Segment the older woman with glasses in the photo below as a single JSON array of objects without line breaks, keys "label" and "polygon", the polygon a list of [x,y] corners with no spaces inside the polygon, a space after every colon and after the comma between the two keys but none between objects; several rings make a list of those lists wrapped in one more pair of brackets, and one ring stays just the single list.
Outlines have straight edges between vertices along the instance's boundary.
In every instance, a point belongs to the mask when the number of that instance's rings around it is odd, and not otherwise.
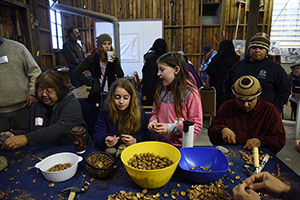
[{"label": "older woman with glasses", "polygon": [[[36,88],[36,95],[40,101],[35,102],[30,108],[22,124],[18,130],[3,132],[0,135],[8,135],[9,137],[2,145],[2,149],[11,150],[27,145],[73,145],[73,142],[71,134],[71,129],[76,126],[86,126],[82,116],[81,107],[77,99],[68,89],[61,76],[56,72],[50,70],[41,74],[36,80],[35,86]],[[88,133],[86,136],[86,145],[94,145]]]}]

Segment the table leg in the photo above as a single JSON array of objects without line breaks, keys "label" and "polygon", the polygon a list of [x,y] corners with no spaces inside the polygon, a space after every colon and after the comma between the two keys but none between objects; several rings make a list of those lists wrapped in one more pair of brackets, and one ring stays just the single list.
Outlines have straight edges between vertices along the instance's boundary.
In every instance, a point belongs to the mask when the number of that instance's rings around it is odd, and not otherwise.
[{"label": "table leg", "polygon": [[296,117],[295,122],[296,120],[295,126],[294,139],[297,139],[299,135],[300,121],[300,98],[298,98],[297,107],[296,113]]}]

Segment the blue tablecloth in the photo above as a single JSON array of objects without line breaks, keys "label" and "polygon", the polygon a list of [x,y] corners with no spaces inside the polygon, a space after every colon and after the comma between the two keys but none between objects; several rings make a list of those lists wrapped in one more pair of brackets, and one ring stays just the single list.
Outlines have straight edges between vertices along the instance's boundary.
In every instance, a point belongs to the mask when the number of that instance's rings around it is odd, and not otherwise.
[{"label": "blue tablecloth", "polygon": [[[0,172],[0,192],[15,191],[9,195],[9,199],[16,197],[24,199],[32,198],[43,199],[59,199],[60,190],[73,186],[82,187],[86,185],[85,181],[90,183],[89,189],[83,194],[77,194],[75,199],[107,199],[108,195],[113,194],[122,190],[126,191],[139,192],[143,189],[135,184],[127,173],[120,159],[115,157],[115,164],[117,167],[113,172],[111,176],[103,180],[99,179],[91,180],[92,176],[87,172],[85,159],[91,152],[100,151],[96,147],[88,146],[85,153],[81,155],[84,159],[79,163],[77,172],[73,178],[63,182],[55,183],[55,187],[51,188],[47,185],[51,183],[45,179],[39,169],[32,167],[39,161],[37,157],[44,158],[55,153],[64,152],[75,152],[74,146],[27,146],[16,150],[8,152],[0,149],[0,155],[6,157],[9,162],[8,170]],[[241,158],[240,151],[251,152],[243,150],[241,146],[226,146],[231,152],[227,154],[228,160],[234,164],[230,168],[233,173],[227,172],[223,179],[224,184],[228,186],[227,190],[232,196],[232,188],[248,177],[244,167],[245,163]],[[277,174],[276,164],[280,163],[283,178],[291,184],[300,185],[300,177],[287,166],[266,148],[263,148],[259,150],[272,156],[264,169],[266,171]],[[155,194],[158,192],[169,192],[173,189],[185,191],[195,184],[188,181],[183,175],[180,168],[178,166],[170,181],[164,186],[158,189],[148,190],[148,193]],[[180,199],[188,199],[188,197],[176,196]],[[241,177],[239,180],[234,179],[237,175]],[[179,183],[181,184],[181,189],[176,186]],[[161,197],[161,199],[170,199],[170,195],[168,198]],[[254,172],[254,167],[250,169]],[[33,180],[37,181],[34,184]]]}]

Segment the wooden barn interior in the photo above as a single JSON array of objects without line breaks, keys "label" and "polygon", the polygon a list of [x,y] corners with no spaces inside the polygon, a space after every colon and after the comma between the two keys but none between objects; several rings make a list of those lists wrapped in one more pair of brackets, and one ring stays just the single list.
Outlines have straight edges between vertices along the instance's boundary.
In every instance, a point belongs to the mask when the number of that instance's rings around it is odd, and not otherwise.
[{"label": "wooden barn interior", "polygon": [[[203,56],[202,47],[206,44],[210,44],[212,48],[217,50],[219,42],[225,39],[249,40],[256,32],[265,32],[270,34],[273,0],[268,1],[264,0],[250,0],[244,1],[224,0],[129,0],[60,0],[58,3],[65,5],[113,16],[120,20],[132,20],[163,19],[163,37],[167,42],[169,51],[184,51],[189,60],[193,63],[197,71]],[[42,69],[51,67],[66,66],[62,50],[53,50],[51,39],[50,9],[48,0],[0,0],[1,19],[0,26],[0,34],[2,37],[12,39],[23,43],[37,60],[38,64]],[[71,26],[77,26],[81,34],[81,39],[86,46],[87,52],[90,52],[95,46],[95,19],[73,14],[62,12],[63,41],[67,40],[67,29]],[[239,21],[237,27],[237,21],[240,3],[241,5]]]},{"label": "wooden barn interior", "polygon": [[[182,51],[194,65],[196,72],[200,73],[201,62],[204,55],[202,47],[207,44],[211,45],[212,49],[218,50],[219,43],[225,39],[246,41],[246,47],[250,39],[256,32],[264,32],[271,35],[273,5],[276,0],[246,0],[242,1],[234,0],[58,0],[0,0],[0,37],[18,41],[25,45],[42,70],[53,69],[61,72],[66,83],[70,83],[67,72],[59,69],[68,67],[62,49],[53,47],[50,13],[52,4],[68,7],[68,11],[61,11],[62,33],[63,42],[68,39],[67,31],[69,27],[75,26],[79,28],[81,41],[85,44],[86,53],[90,53],[96,46],[96,24],[99,20],[89,16],[91,12],[113,17],[120,22],[126,21],[157,20],[162,21],[162,36],[168,44],[168,51]],[[277,154],[278,158],[300,176],[300,155],[294,148],[296,137],[293,133],[299,133],[299,126],[297,132],[297,122],[291,120],[292,114],[289,102],[284,107],[281,115],[286,133],[286,143],[282,151]],[[207,133],[212,118],[204,117],[203,128],[198,134],[193,146],[212,146]],[[79,93],[81,97],[74,93],[79,101],[84,100],[83,95],[87,98],[88,92],[86,88]],[[287,73],[291,72],[289,64],[281,64]],[[280,56],[271,56],[275,62],[280,62]],[[78,180],[84,180],[82,174],[87,172],[82,172]],[[150,115],[153,107],[149,106],[151,111],[145,109]],[[234,180],[236,185],[243,180]],[[53,190],[60,188],[58,183]],[[244,56],[248,53],[246,48]],[[298,175],[294,180],[299,180]],[[3,180],[0,185],[5,185]],[[133,74],[125,74],[126,77]],[[300,119],[298,119],[298,126],[300,123]],[[138,74],[141,78],[143,74]],[[238,145],[232,145],[234,148]]]}]

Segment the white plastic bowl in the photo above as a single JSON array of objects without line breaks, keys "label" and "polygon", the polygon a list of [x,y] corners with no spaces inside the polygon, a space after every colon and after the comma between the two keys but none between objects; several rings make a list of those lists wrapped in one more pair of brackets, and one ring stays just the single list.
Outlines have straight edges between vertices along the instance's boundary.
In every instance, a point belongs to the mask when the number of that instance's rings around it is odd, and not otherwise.
[{"label": "white plastic bowl", "polygon": [[[61,182],[69,179],[74,176],[77,170],[78,164],[78,162],[82,161],[83,158],[73,153],[69,153],[65,152],[67,153],[58,153],[47,157],[40,162],[39,162],[34,166],[42,171],[42,173],[45,178],[46,179],[51,182]],[[48,169],[53,166],[57,164],[63,164],[65,163],[70,163],[71,167],[61,171],[53,172],[47,172]]]}]

